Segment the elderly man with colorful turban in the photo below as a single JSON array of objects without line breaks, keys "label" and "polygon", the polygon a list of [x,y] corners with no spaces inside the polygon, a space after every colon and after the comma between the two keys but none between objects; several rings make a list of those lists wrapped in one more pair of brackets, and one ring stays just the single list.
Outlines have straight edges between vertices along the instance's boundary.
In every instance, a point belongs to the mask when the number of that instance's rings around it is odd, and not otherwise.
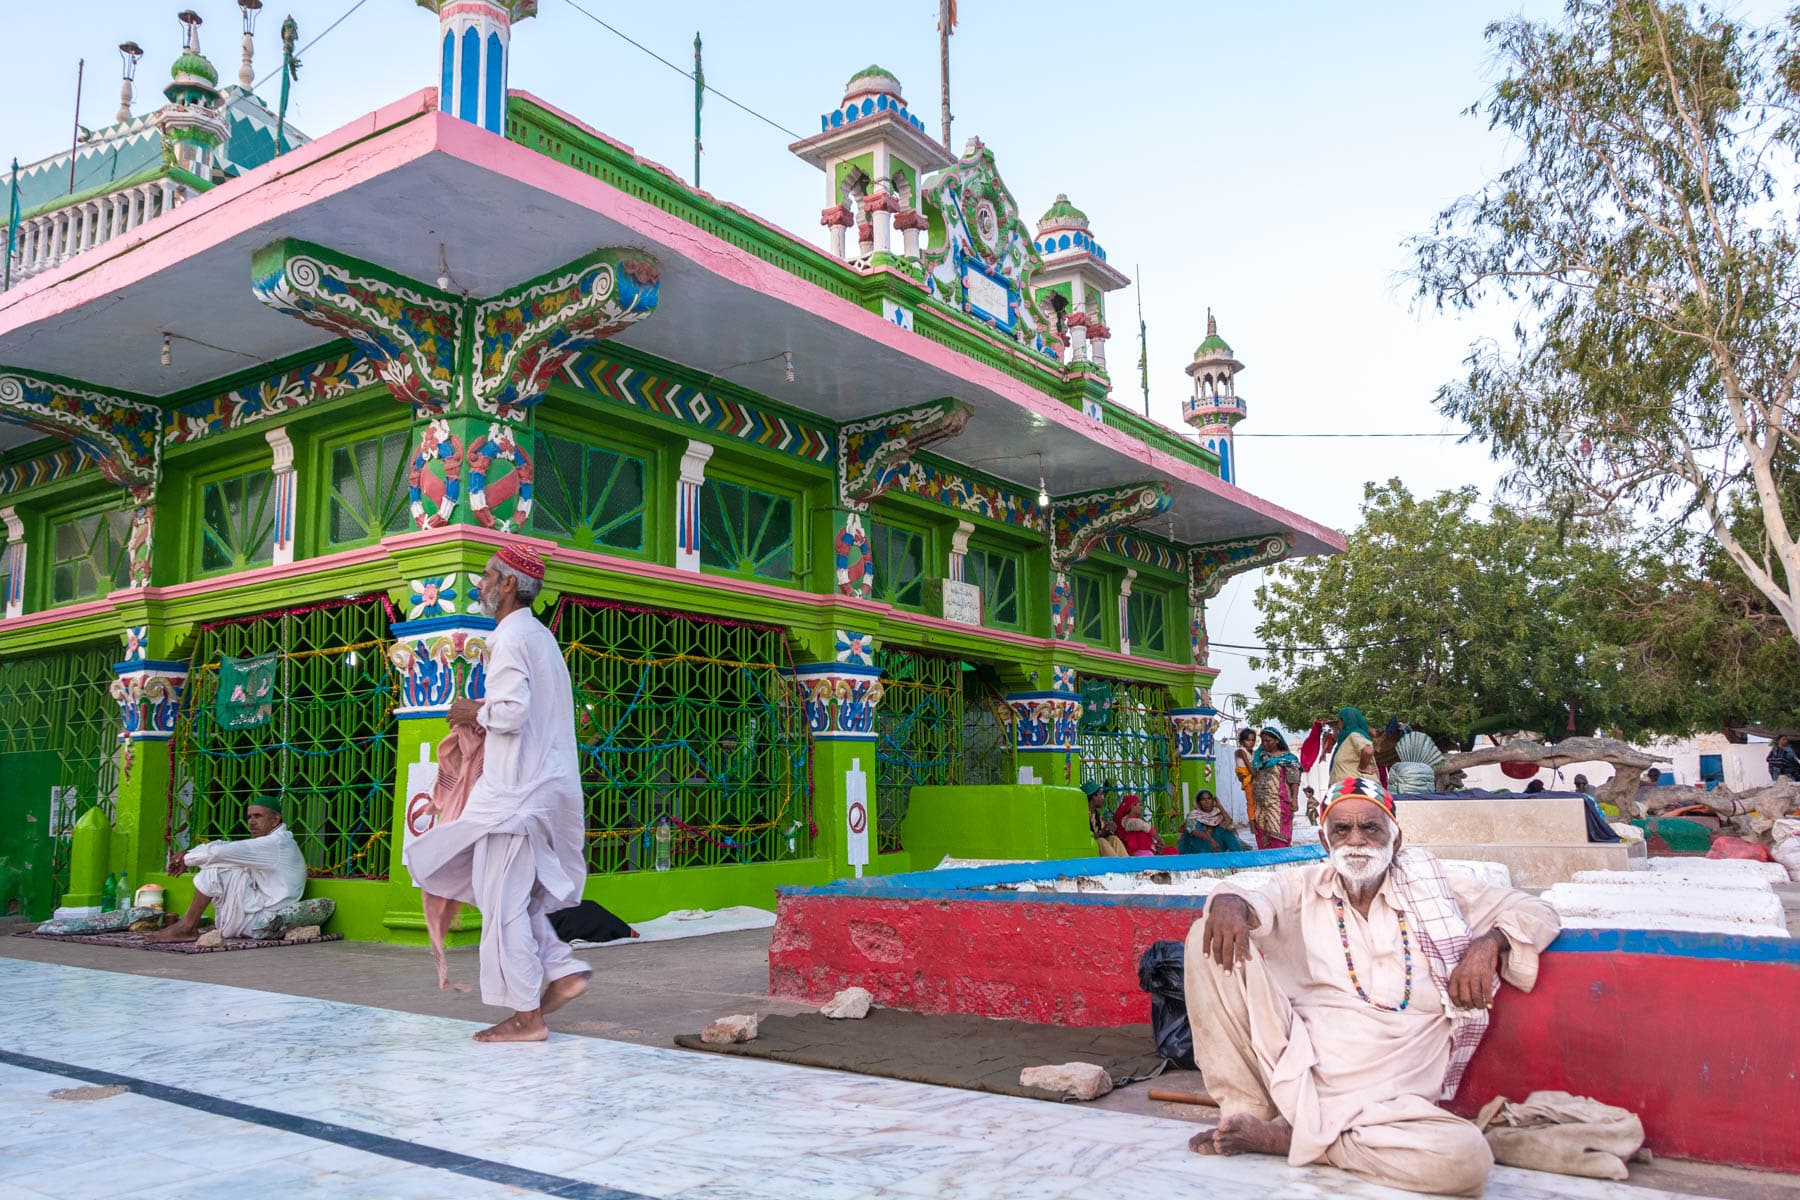
[{"label": "elderly man with colorful turban", "polygon": [[483,765],[459,817],[408,841],[405,864],[426,895],[474,905],[481,911],[480,972],[483,1002],[513,1010],[512,1016],[474,1036],[485,1042],[542,1041],[548,1036],[543,1017],[584,992],[591,969],[574,957],[549,924],[548,914],[578,904],[586,877],[585,826],[570,677],[554,637],[530,611],[546,576],[543,558],[527,547],[508,542],[490,560],[480,582],[481,611],[498,621],[489,641],[485,700],[456,699],[448,713],[449,724],[485,731]]},{"label": "elderly man with colorful turban", "polygon": [[1494,1160],[1479,1130],[1436,1104],[1453,1095],[1481,1037],[1501,979],[1527,991],[1535,984],[1539,954],[1558,935],[1559,921],[1552,907],[1526,894],[1450,874],[1427,852],[1403,849],[1393,798],[1373,780],[1352,777],[1329,792],[1319,823],[1328,862],[1276,873],[1261,889],[1226,882],[1212,893],[1187,942],[1187,1001],[1198,1063],[1224,1119],[1189,1142],[1198,1153],[1279,1153],[1295,1166],[1324,1162],[1383,1184],[1422,1192],[1479,1195]]}]

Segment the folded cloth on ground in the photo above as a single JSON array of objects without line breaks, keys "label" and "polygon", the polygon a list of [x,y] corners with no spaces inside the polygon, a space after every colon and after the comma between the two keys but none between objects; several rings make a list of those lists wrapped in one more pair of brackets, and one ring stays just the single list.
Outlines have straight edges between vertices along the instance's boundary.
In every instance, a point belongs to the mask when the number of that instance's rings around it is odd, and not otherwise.
[{"label": "folded cloth on ground", "polygon": [[571,946],[578,950],[602,947],[635,945],[647,942],[673,940],[710,934],[769,928],[774,926],[776,918],[774,912],[749,906],[732,906],[717,910],[679,910],[651,920],[633,923],[637,938],[606,941],[571,940]]},{"label": "folded cloth on ground", "polygon": [[1644,1144],[1644,1132],[1640,1119],[1628,1110],[1560,1091],[1536,1091],[1519,1104],[1498,1096],[1482,1109],[1475,1123],[1481,1128],[1497,1162],[1516,1167],[1585,1177],[1621,1180],[1628,1178],[1627,1162]]}]

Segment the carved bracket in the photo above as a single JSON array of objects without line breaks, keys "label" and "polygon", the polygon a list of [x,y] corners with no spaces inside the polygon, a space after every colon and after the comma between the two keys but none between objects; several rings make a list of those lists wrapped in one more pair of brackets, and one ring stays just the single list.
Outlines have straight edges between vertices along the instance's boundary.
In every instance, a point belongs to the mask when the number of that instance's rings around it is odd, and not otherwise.
[{"label": "carved bracket", "polygon": [[379,375],[396,399],[413,406],[422,416],[439,415],[455,405],[457,378],[457,350],[463,303],[456,297],[321,247],[288,238],[257,251],[252,260],[252,291],[267,306],[358,344],[377,360]]},{"label": "carved bracket", "polygon": [[866,511],[868,505],[897,481],[901,470],[919,449],[962,433],[972,412],[969,405],[952,397],[932,401],[841,424],[838,434],[838,485],[840,505],[853,511]]},{"label": "carved bracket", "polygon": [[1080,561],[1109,533],[1167,510],[1171,504],[1171,495],[1166,483],[1150,482],[1112,489],[1105,489],[1056,498],[1051,511],[1052,532],[1051,555],[1053,566],[1064,567]]},{"label": "carved bracket", "polygon": [[1274,534],[1224,541],[1192,547],[1189,553],[1189,604],[1196,606],[1217,595],[1227,580],[1236,575],[1285,560],[1292,554],[1293,544],[1290,535]]},{"label": "carved bracket", "polygon": [[85,456],[96,461],[105,479],[122,486],[153,487],[159,478],[163,412],[159,407],[118,393],[67,380],[0,368],[0,421],[19,424],[74,444]]},{"label": "carved bracket", "polygon": [[475,335],[479,340],[473,391],[474,405],[483,415],[515,421],[543,397],[550,379],[573,358],[649,316],[658,302],[660,268],[646,256],[628,249],[603,249],[475,306]]}]

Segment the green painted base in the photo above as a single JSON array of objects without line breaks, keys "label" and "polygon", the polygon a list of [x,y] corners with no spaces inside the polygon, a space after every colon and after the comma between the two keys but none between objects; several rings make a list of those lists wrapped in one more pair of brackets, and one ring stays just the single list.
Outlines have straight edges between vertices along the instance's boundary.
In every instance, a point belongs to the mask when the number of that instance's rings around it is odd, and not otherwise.
[{"label": "green painted base", "polygon": [[1027,785],[1040,785],[1063,788],[1078,788],[1084,779],[1080,754],[1073,752],[1020,749],[1015,752],[1017,783]]},{"label": "green painted base", "polygon": [[932,869],[946,856],[962,858],[1039,860],[1092,856],[1095,847],[1087,823],[1085,797],[1076,787],[1010,786],[915,786],[903,824],[903,839],[918,869]]}]

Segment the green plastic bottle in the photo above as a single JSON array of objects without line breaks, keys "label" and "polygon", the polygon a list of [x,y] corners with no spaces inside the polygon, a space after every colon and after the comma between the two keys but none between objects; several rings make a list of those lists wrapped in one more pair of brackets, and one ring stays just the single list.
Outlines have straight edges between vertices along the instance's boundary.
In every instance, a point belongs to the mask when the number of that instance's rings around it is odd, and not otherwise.
[{"label": "green plastic bottle", "polygon": [[115,876],[109,872],[103,881],[101,889],[101,908],[103,912],[115,911],[117,907],[117,897]]}]

